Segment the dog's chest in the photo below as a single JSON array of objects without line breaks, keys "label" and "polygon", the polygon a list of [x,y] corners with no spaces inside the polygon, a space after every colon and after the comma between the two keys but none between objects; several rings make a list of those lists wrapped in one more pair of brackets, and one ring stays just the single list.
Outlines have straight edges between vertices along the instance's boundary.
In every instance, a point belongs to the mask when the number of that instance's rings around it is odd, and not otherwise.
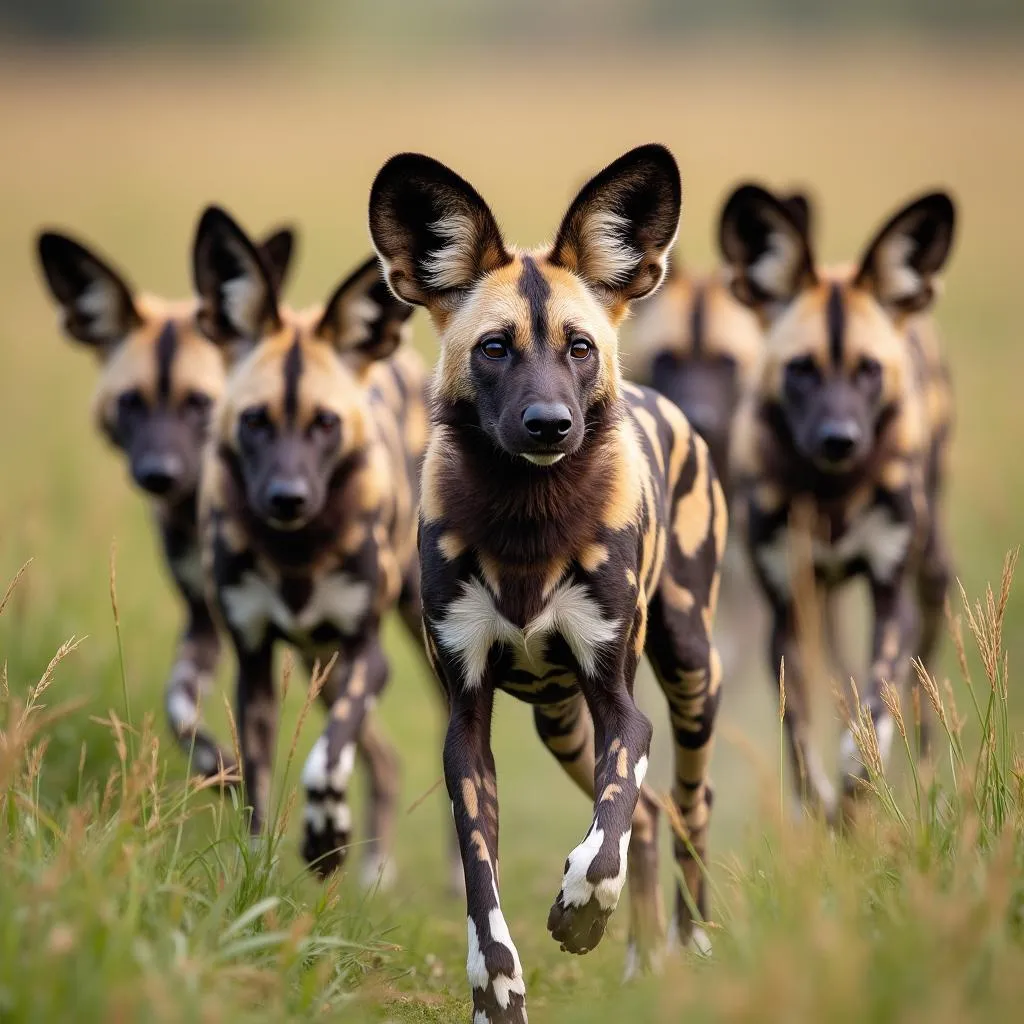
[{"label": "dog's chest", "polygon": [[[866,570],[876,582],[891,583],[907,556],[913,532],[913,524],[895,518],[888,507],[873,504],[859,513],[843,531],[830,540],[814,537],[811,550],[816,574],[827,581],[838,582],[858,571]],[[791,527],[782,526],[770,539],[755,550],[755,558],[762,571],[777,592],[787,594],[791,591],[794,549]]]},{"label": "dog's chest", "polygon": [[[461,593],[447,607],[435,624],[439,644],[459,661],[464,686],[470,689],[481,684],[491,658],[503,649],[511,652],[516,675],[541,679],[553,670],[546,660],[550,641],[556,635],[564,640],[580,669],[587,675],[593,675],[598,667],[603,647],[618,636],[619,621],[607,617],[587,586],[570,579],[556,585],[533,616],[522,628],[502,614],[499,602],[481,579],[474,576],[462,584]],[[504,680],[494,680],[499,686]]]},{"label": "dog's chest", "polygon": [[361,629],[372,604],[371,584],[343,571],[328,572],[312,579],[275,585],[255,570],[246,570],[238,582],[221,588],[221,600],[227,621],[249,649],[260,646],[272,626],[288,640],[301,647],[310,647],[329,639],[332,633],[341,638],[356,636]]}]

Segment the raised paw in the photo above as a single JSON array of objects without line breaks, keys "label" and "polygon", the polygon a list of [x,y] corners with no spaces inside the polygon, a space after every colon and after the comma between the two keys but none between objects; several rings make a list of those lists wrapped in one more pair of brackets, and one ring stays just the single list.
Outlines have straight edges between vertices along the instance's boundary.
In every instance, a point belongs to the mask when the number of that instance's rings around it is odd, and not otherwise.
[{"label": "raised paw", "polygon": [[604,933],[607,921],[617,905],[625,881],[630,830],[623,832],[616,843],[611,839],[606,840],[603,830],[594,824],[580,845],[572,851],[566,861],[561,889],[548,915],[548,929],[564,951],[579,954],[587,953],[597,945]]},{"label": "raised paw", "polygon": [[595,896],[582,906],[566,905],[562,902],[564,894],[560,893],[552,906],[548,916],[547,927],[553,938],[559,942],[562,951],[581,955],[590,952],[601,941],[612,910],[603,908]]},{"label": "raised paw", "polygon": [[322,880],[343,865],[351,839],[351,812],[347,803],[339,801],[328,801],[316,794],[308,793],[302,855],[305,860]]}]

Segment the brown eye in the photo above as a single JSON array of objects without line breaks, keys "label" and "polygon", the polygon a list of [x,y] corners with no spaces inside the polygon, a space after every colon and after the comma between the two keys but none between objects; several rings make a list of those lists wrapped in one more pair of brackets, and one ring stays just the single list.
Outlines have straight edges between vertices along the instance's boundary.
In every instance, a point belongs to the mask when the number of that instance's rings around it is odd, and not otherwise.
[{"label": "brown eye", "polygon": [[334,430],[339,426],[340,422],[338,415],[328,410],[319,410],[316,414],[311,424],[311,429],[324,433],[328,433]]},{"label": "brown eye", "polygon": [[800,383],[814,383],[821,377],[816,363],[812,357],[806,356],[791,360],[786,366],[785,372],[788,379]]},{"label": "brown eye", "polygon": [[147,407],[146,401],[140,390],[134,389],[123,393],[119,396],[117,401],[119,414],[127,415],[135,415],[144,412]]},{"label": "brown eye", "polygon": [[265,406],[248,408],[241,413],[240,420],[242,429],[248,433],[253,434],[268,432],[272,429],[272,424]]},{"label": "brown eye", "polygon": [[209,410],[212,404],[212,400],[209,396],[197,391],[191,391],[187,393],[183,402],[183,407],[185,411],[197,415],[205,415]]},{"label": "brown eye", "polygon": [[485,335],[480,341],[478,346],[483,355],[487,358],[493,360],[501,360],[506,358],[509,354],[509,347],[508,342],[504,335]]},{"label": "brown eye", "polygon": [[870,357],[866,357],[861,359],[857,367],[857,376],[866,383],[871,384],[875,384],[881,379],[882,373],[882,368],[880,363],[876,360]]},{"label": "brown eye", "polygon": [[590,356],[594,346],[591,340],[585,336],[581,335],[577,335],[571,340],[569,349],[571,357],[576,360],[585,360]]}]

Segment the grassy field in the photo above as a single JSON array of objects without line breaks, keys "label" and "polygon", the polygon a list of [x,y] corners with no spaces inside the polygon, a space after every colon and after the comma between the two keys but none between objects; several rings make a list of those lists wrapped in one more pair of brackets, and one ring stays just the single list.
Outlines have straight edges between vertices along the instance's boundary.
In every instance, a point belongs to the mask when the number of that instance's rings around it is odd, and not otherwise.
[{"label": "grassy field", "polygon": [[[164,739],[161,692],[180,615],[159,561],[145,506],[87,420],[94,366],[60,339],[31,261],[31,236],[43,223],[64,226],[99,244],[145,290],[186,295],[189,239],[200,206],[220,200],[255,230],[291,218],[303,229],[293,300],[316,300],[367,251],[365,196],[374,171],[396,149],[421,149],[454,164],[492,201],[510,237],[529,244],[548,236],[579,181],[630,145],[661,139],[677,152],[685,184],[681,255],[698,266],[710,262],[713,219],[724,194],[739,177],[812,187],[819,202],[822,257],[852,257],[884,215],[915,190],[947,184],[961,200],[962,227],[940,312],[955,376],[959,415],[949,510],[958,571],[969,594],[979,596],[1023,534],[1024,477],[1014,445],[1024,432],[1019,243],[1024,234],[1023,64],[1018,53],[823,49],[808,42],[787,51],[720,46],[651,55],[581,54],[571,62],[501,53],[408,66],[391,54],[336,62],[279,57],[187,62],[151,54],[86,61],[6,55],[0,63],[0,438],[0,594],[27,558],[33,560],[0,616],[0,661],[7,666],[0,718],[0,1020],[269,1020],[464,1021],[464,908],[447,896],[443,854],[449,817],[438,783],[441,718],[422,666],[397,630],[390,637],[396,671],[382,715],[404,758],[404,807],[398,834],[400,880],[395,892],[363,897],[345,877],[326,891],[302,874],[291,802],[297,767],[285,773],[305,680],[291,681],[278,762],[282,837],[254,854],[239,837],[231,803],[184,789],[184,762]],[[940,758],[944,790],[927,789],[921,807],[909,772],[856,840],[837,845],[812,829],[779,828],[778,725],[770,683],[759,662],[725,685],[711,867],[720,924],[713,963],[674,958],[662,977],[620,988],[626,914],[620,912],[602,946],[584,960],[560,954],[543,927],[565,857],[589,823],[589,809],[540,749],[524,709],[500,700],[495,745],[501,783],[503,904],[525,966],[533,1021],[654,1020],[924,1020],[1009,1019],[1024,999],[1021,701],[997,689],[993,698],[977,655],[970,656],[981,713],[975,714],[951,645],[946,663],[965,721],[964,747]],[[1005,655],[1013,666],[1024,656],[1024,603],[1012,593],[1003,611]],[[81,638],[54,668],[34,713],[19,710],[69,637]],[[109,565],[115,540],[122,663],[111,606]],[[315,708],[296,740],[298,765],[319,731]],[[223,737],[229,728],[218,697],[209,715]],[[417,319],[417,344],[432,352],[427,325]],[[662,711],[645,680],[644,702],[657,719]],[[660,734],[653,780],[666,778]]]}]

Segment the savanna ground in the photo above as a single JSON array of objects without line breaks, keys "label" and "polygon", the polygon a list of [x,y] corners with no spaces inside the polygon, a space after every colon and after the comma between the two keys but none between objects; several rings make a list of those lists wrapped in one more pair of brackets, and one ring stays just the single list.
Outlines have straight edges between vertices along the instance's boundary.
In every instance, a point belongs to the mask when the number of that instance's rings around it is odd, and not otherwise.
[{"label": "savanna ground", "polygon": [[[392,151],[418,148],[453,163],[493,203],[510,237],[528,244],[549,235],[580,180],[632,144],[661,139],[678,154],[685,182],[681,256],[702,267],[712,258],[712,222],[725,191],[742,176],[815,190],[822,257],[851,258],[884,215],[915,190],[948,184],[961,201],[961,232],[939,312],[955,374],[959,418],[951,478],[950,520],[960,578],[974,597],[999,576],[1005,552],[1021,542],[1024,349],[1020,349],[1024,69],[1019,53],[822,48],[809,42],[783,49],[710,44],[660,55],[580,55],[571,62],[501,53],[412,64],[391,53],[346,62],[277,56],[187,62],[149,54],[93,60],[8,54],[0,64],[0,593],[26,559],[33,560],[0,617],[0,654],[10,687],[0,711],[0,1020],[467,1020],[464,907],[446,894],[447,805],[438,791],[441,716],[424,670],[402,635],[390,634],[395,673],[381,713],[405,760],[396,890],[364,897],[347,877],[325,890],[303,875],[296,848],[298,813],[286,814],[280,844],[250,854],[230,802],[184,790],[184,762],[163,734],[162,687],[181,613],[160,566],[145,507],[87,420],[93,361],[59,339],[31,259],[31,236],[43,223],[64,226],[98,244],[144,289],[181,296],[189,288],[187,246],[200,206],[221,200],[255,231],[287,218],[303,230],[292,300],[316,300],[368,250],[364,209],[371,175]],[[990,692],[979,657],[970,655],[980,713],[976,715],[951,643],[944,662],[965,722],[962,757],[941,747],[940,782],[918,805],[911,773],[896,771],[899,812],[884,804],[856,838],[841,842],[780,820],[778,700],[758,659],[764,639],[744,628],[751,667],[727,681],[715,767],[717,791],[710,866],[720,924],[712,963],[676,956],[660,978],[621,988],[625,907],[600,948],[582,960],[559,953],[543,927],[565,857],[590,821],[587,807],[535,741],[528,712],[500,699],[494,740],[501,784],[503,901],[525,967],[532,1020],[677,1019],[755,1021],[1012,1019],[1023,1001],[1021,702],[996,693],[992,752],[976,763]],[[290,773],[284,771],[306,684],[296,674],[286,695],[278,775],[284,809],[321,717],[314,707],[300,730]],[[1024,608],[1018,592],[1005,607],[1004,649],[1012,667],[1024,653]],[[18,708],[69,637],[83,638],[55,668],[39,709],[24,721]],[[107,571],[115,539],[123,674]],[[207,710],[222,737],[229,729],[219,692]],[[827,683],[819,700],[827,740],[834,731]],[[644,702],[660,725],[661,708],[644,680]],[[432,353],[427,324],[417,319],[417,344]],[[109,712],[135,726],[119,738]],[[652,780],[667,778],[663,743]]]}]

